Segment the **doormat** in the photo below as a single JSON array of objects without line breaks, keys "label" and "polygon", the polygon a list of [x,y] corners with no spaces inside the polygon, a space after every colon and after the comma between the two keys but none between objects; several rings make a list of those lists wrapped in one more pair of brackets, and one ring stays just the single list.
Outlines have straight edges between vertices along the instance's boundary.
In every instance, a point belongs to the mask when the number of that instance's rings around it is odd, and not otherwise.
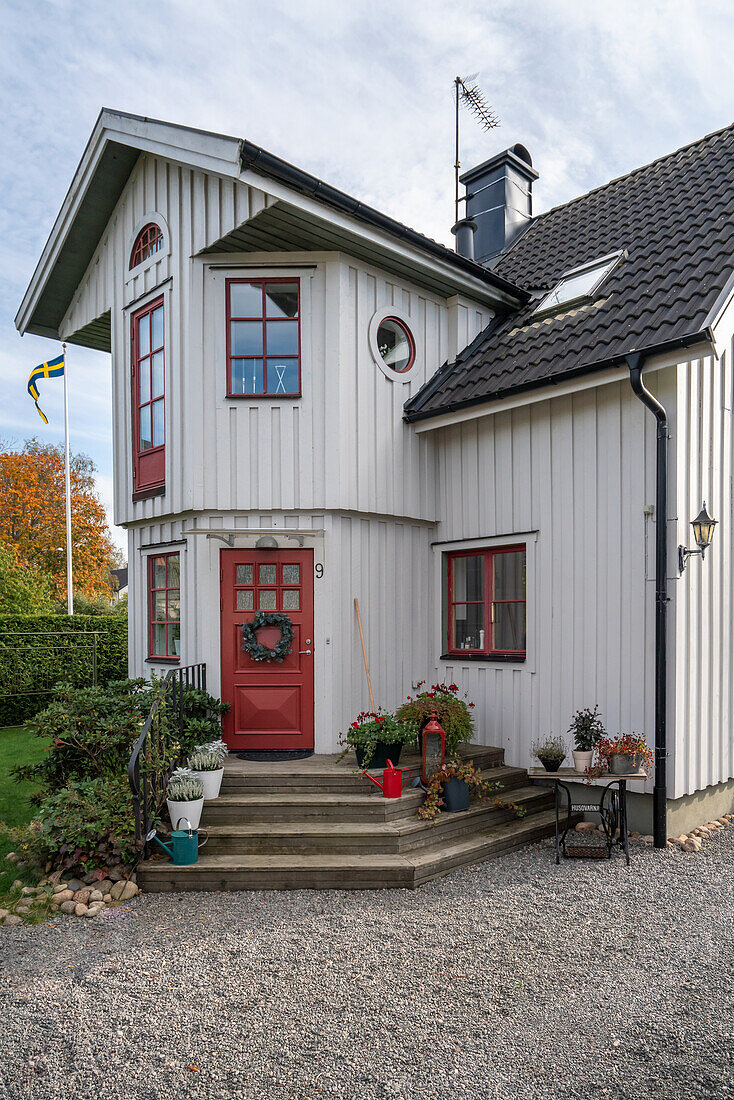
[{"label": "doormat", "polygon": [[314,750],[282,750],[276,751],[263,750],[261,751],[249,751],[237,752],[236,756],[240,759],[248,761],[271,762],[298,760],[308,758],[314,754]]}]

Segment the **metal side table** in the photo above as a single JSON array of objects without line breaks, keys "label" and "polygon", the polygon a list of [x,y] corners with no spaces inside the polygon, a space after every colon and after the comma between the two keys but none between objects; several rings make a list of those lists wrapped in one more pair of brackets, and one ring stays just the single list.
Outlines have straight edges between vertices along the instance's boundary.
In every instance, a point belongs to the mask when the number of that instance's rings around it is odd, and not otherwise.
[{"label": "metal side table", "polygon": [[[572,768],[561,768],[556,772],[550,772],[541,767],[528,768],[529,779],[553,783],[554,790],[555,812],[555,842],[556,864],[560,864],[561,853],[566,857],[566,837],[571,827],[571,817],[574,810],[599,813],[604,831],[607,854],[607,858],[611,858],[615,843],[623,848],[627,864],[630,863],[626,805],[627,783],[631,781],[643,781],[648,777],[644,771],[620,775],[607,774],[594,778],[604,786],[588,786],[589,798],[586,802],[574,804],[568,784],[574,782],[585,783],[588,778],[584,772],[579,772]],[[562,793],[566,800],[565,823],[562,819]],[[615,842],[615,834],[618,828],[620,833],[619,838]],[[599,795],[598,802],[594,802],[595,794]]]}]

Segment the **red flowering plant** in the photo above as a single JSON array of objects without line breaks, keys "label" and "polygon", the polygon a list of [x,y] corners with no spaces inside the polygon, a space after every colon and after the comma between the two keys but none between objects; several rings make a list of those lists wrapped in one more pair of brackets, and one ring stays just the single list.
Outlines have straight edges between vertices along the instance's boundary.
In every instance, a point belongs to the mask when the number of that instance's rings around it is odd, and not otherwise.
[{"label": "red flowering plant", "polygon": [[357,753],[361,768],[368,768],[373,757],[378,743],[400,745],[415,741],[418,731],[416,723],[408,718],[401,718],[379,710],[375,712],[361,712],[345,731],[341,732],[339,736],[340,743],[345,746],[340,760],[353,748]]},{"label": "red flowering plant", "polygon": [[475,705],[459,695],[459,688],[457,684],[434,684],[428,689],[421,690],[427,681],[422,681],[417,684],[418,693],[415,697],[408,696],[407,700],[398,709],[395,716],[399,719],[404,718],[416,723],[419,732],[425,726],[434,711],[440,724],[445,732],[445,752],[447,760],[457,755],[459,743],[471,741],[474,735],[474,724],[471,712]]},{"label": "red flowering plant", "polygon": [[653,754],[644,737],[633,732],[629,734],[619,734],[614,738],[605,737],[600,739],[596,746],[596,759],[593,766],[586,771],[589,778],[596,778],[611,772],[611,758],[616,755],[628,755],[634,758],[633,770],[642,767],[648,774],[652,771],[653,759]]},{"label": "red flowering plant", "polygon": [[[445,762],[441,768],[432,775],[429,781],[425,800],[418,810],[418,817],[435,825],[444,804],[443,795],[444,785],[451,779],[461,780],[469,786],[471,796],[483,801],[502,790],[503,786],[501,782],[485,779],[472,760],[461,761],[457,759]],[[510,810],[520,817],[525,816],[526,810],[518,804],[495,797],[494,804],[498,809]]]}]

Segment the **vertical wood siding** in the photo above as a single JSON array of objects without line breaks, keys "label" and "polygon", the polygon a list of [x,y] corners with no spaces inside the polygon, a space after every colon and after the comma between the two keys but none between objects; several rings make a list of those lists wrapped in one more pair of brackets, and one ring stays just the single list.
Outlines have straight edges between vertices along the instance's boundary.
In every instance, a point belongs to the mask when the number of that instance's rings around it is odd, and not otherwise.
[{"label": "vertical wood siding", "polygon": [[677,542],[695,548],[691,523],[705,499],[710,514],[718,521],[713,541],[703,562],[697,557],[691,558],[676,585],[675,643],[677,663],[675,706],[674,798],[734,777],[734,669],[732,665],[734,608],[734,587],[732,583],[732,385],[731,346],[717,359],[707,357],[677,367],[678,444],[677,449]]}]

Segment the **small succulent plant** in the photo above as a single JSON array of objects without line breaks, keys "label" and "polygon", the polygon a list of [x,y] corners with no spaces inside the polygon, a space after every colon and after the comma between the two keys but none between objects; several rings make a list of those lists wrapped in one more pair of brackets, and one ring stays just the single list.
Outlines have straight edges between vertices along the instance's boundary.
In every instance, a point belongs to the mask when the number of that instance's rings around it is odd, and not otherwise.
[{"label": "small succulent plant", "polygon": [[[198,745],[194,748],[196,753],[202,751],[216,753],[219,760],[217,767],[221,767],[229,752],[227,746],[223,740],[220,739]],[[199,770],[209,770],[207,769],[196,769]]]},{"label": "small succulent plant", "polygon": [[202,781],[188,768],[176,768],[168,782],[167,797],[171,802],[182,802],[195,801],[203,797],[204,789]]},{"label": "small succulent plant", "polygon": [[201,747],[190,755],[188,761],[188,768],[195,772],[203,772],[218,771],[222,766],[222,759],[218,753],[214,750],[208,749]]}]

